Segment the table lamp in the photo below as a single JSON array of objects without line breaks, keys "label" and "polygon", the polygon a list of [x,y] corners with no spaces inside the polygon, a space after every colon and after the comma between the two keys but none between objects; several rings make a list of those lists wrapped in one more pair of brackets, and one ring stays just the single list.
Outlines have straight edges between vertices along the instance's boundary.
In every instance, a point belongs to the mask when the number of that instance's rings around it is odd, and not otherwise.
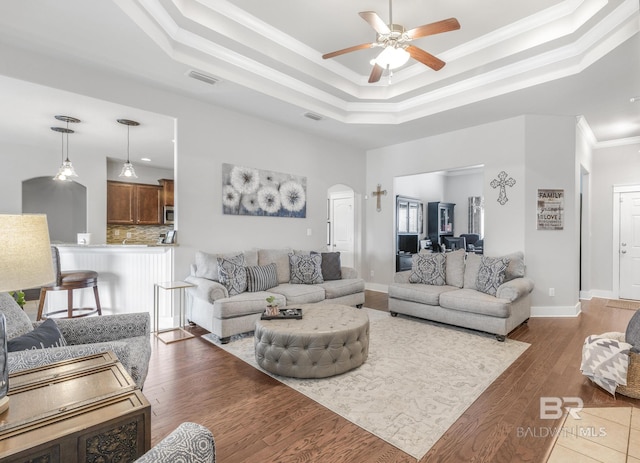
[{"label": "table lamp", "polygon": [[[16,215],[0,214],[0,292],[12,291],[38,287],[52,282],[55,278],[53,267],[50,241],[46,215]],[[0,413],[4,412],[9,406],[8,387],[7,344],[6,333],[6,321],[4,315],[0,313]]]}]

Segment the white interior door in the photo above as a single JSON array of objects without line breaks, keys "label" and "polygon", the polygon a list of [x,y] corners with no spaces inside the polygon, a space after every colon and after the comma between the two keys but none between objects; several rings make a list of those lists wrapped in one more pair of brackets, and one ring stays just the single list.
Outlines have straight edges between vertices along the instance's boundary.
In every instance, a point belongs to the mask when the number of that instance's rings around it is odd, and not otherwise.
[{"label": "white interior door", "polygon": [[336,194],[331,196],[330,201],[331,231],[331,246],[333,251],[340,252],[341,263],[343,266],[354,267],[354,198],[352,194],[348,196]]},{"label": "white interior door", "polygon": [[628,192],[620,194],[620,231],[619,254],[619,267],[620,271],[619,298],[640,300],[640,192]]}]

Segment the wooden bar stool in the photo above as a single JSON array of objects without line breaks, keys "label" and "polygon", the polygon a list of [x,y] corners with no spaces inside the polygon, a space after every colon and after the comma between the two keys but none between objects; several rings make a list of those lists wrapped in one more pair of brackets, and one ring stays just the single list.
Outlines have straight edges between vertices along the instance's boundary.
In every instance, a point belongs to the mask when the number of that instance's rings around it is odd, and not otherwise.
[{"label": "wooden bar stool", "polygon": [[[41,320],[52,315],[66,313],[66,317],[62,316],[60,318],[74,318],[83,317],[95,314],[102,315],[98,291],[98,273],[91,270],[85,270],[61,271],[59,251],[57,247],[52,246],[53,265],[56,278],[55,282],[50,285],[41,287],[39,303],[37,315],[37,320]],[[67,291],[67,309],[58,310],[44,314],[43,311],[47,292],[65,290]],[[93,287],[93,290],[96,304],[96,308],[73,308],[73,290]]]}]

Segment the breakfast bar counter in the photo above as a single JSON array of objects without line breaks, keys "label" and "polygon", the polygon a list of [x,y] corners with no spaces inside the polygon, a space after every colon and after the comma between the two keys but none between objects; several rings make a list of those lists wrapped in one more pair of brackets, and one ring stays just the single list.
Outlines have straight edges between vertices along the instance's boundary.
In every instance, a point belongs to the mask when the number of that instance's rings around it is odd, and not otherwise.
[{"label": "breakfast bar counter", "polygon": [[[173,280],[173,245],[138,245],[134,244],[114,245],[99,245],[55,244],[59,250],[62,270],[93,270],[98,272],[98,287],[103,314],[115,314],[147,311],[153,318],[154,308],[154,283]],[[93,307],[93,296],[89,289],[74,290],[75,306]],[[66,307],[66,291],[57,291],[47,294],[47,310],[51,307]],[[171,313],[171,300],[160,301],[160,319]]]}]

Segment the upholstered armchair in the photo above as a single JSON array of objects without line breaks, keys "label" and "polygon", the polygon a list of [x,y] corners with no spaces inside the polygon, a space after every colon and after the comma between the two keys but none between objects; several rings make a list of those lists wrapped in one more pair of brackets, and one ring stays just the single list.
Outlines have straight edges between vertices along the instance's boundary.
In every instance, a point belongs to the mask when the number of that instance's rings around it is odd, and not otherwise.
[{"label": "upholstered armchair", "polygon": [[[9,352],[7,358],[9,372],[19,371],[73,358],[109,351],[113,351],[139,388],[142,388],[147,374],[151,354],[150,331],[150,317],[148,313],[133,313],[69,319],[55,319],[55,322],[67,345],[56,347]],[[7,340],[17,338],[31,332],[44,322],[33,323],[8,293],[0,293],[0,312],[6,317]]]},{"label": "upholstered armchair", "polygon": [[134,463],[158,463],[173,462],[196,463],[215,463],[215,445],[212,433],[205,427],[196,423],[186,422],[182,424]]}]

